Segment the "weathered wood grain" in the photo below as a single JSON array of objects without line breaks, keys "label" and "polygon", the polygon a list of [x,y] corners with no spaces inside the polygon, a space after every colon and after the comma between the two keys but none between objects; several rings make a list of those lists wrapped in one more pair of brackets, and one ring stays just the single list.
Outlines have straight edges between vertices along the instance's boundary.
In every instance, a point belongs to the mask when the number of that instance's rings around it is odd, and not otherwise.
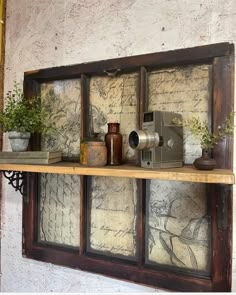
[{"label": "weathered wood grain", "polygon": [[93,167],[83,166],[77,163],[64,162],[60,162],[55,164],[49,165],[37,165],[15,164],[0,164],[0,170],[2,171],[6,170],[31,172],[42,173],[74,174],[81,175],[86,175],[123,177],[143,179],[151,179],[168,180],[183,181],[203,183],[210,183],[235,184],[235,177],[231,169],[217,169],[210,171],[203,171],[197,170],[191,166],[187,166],[180,168],[156,169],[146,169],[138,167],[128,165],[124,165],[113,167],[109,166],[101,168],[99,167]]}]

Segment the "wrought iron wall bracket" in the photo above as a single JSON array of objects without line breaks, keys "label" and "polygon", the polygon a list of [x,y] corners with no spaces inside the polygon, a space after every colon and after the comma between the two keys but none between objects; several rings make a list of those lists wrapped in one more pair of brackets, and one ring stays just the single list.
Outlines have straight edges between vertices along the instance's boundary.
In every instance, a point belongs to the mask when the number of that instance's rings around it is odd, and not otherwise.
[{"label": "wrought iron wall bracket", "polygon": [[12,187],[16,190],[14,191],[19,191],[23,197],[25,202],[27,203],[29,202],[30,188],[30,174],[29,172],[11,171],[3,171],[3,176],[9,180],[8,184],[12,185]]}]

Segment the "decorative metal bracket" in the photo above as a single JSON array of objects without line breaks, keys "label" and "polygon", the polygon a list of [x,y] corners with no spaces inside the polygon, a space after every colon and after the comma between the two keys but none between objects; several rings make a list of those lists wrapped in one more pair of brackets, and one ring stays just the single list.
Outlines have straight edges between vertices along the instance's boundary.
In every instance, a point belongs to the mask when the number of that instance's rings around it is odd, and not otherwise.
[{"label": "decorative metal bracket", "polygon": [[12,171],[3,171],[3,176],[9,180],[8,184],[12,185],[12,187],[16,190],[14,191],[19,191],[23,197],[25,202],[29,203],[29,196],[30,192],[29,181],[30,174],[28,172]]}]

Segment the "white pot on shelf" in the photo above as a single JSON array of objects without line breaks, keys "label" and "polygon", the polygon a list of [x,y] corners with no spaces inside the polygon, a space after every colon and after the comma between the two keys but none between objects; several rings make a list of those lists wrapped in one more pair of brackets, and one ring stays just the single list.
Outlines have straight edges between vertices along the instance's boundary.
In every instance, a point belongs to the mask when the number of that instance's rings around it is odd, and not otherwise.
[{"label": "white pot on shelf", "polygon": [[28,147],[29,141],[31,134],[30,132],[22,132],[10,131],[9,133],[8,131],[8,136],[11,146],[13,152],[17,152],[26,151]]}]

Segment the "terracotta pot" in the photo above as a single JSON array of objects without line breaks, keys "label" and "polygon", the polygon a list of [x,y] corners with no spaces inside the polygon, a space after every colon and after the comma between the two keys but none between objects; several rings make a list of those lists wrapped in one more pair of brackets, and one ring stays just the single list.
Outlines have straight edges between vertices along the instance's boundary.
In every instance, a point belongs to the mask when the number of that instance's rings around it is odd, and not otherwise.
[{"label": "terracotta pot", "polygon": [[107,162],[107,150],[105,144],[105,142],[97,141],[86,141],[86,140],[80,143],[80,164],[84,165],[93,166],[105,166]]},{"label": "terracotta pot", "polygon": [[211,157],[211,152],[208,150],[203,149],[202,151],[202,155],[201,157],[196,159],[193,164],[197,169],[202,170],[213,170],[215,168],[216,164],[216,160],[212,158]]}]

